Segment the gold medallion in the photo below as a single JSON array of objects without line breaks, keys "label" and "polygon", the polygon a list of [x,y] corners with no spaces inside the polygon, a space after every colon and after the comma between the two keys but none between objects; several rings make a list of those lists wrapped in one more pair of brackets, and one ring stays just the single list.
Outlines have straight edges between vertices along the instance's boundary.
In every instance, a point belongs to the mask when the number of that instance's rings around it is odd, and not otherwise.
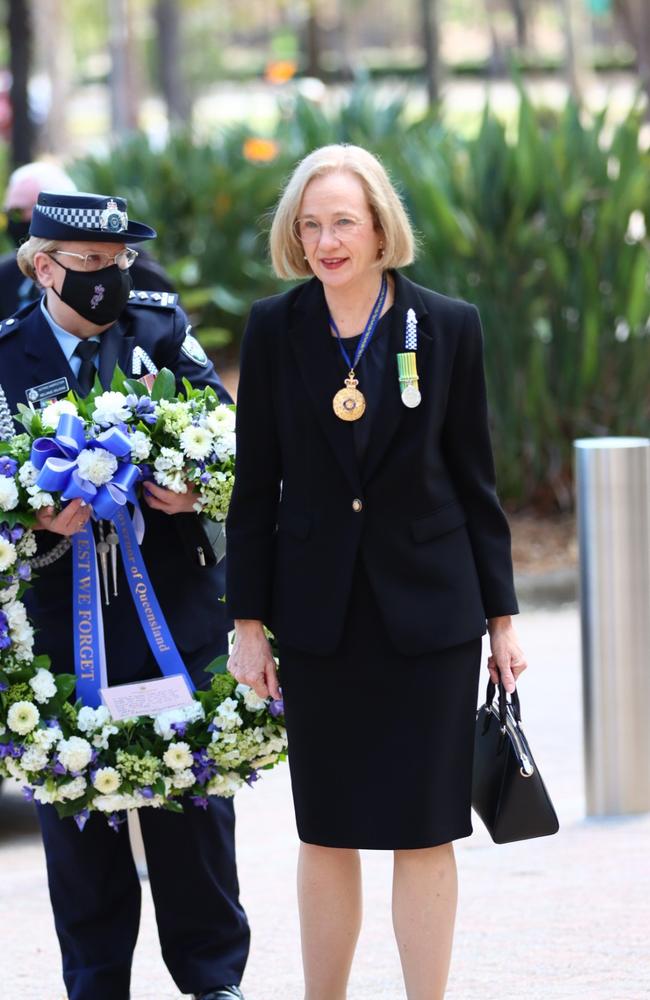
[{"label": "gold medallion", "polygon": [[358,381],[351,372],[348,378],[345,379],[345,388],[338,391],[333,398],[333,408],[336,415],[339,419],[346,421],[355,421],[362,417],[365,411],[366,406],[366,402],[362,392],[357,389]]}]

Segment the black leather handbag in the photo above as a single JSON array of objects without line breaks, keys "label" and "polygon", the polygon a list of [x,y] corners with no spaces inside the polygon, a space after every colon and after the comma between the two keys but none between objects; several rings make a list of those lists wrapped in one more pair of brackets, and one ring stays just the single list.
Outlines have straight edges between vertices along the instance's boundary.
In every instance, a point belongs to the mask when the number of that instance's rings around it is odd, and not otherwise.
[{"label": "black leather handbag", "polygon": [[486,702],[477,712],[475,735],[472,798],[472,806],[482,820],[495,843],[501,844],[556,834],[559,828],[558,818],[521,726],[520,700],[516,691],[508,699],[503,685],[499,683],[499,698],[495,704],[496,686],[490,681],[487,689]]}]

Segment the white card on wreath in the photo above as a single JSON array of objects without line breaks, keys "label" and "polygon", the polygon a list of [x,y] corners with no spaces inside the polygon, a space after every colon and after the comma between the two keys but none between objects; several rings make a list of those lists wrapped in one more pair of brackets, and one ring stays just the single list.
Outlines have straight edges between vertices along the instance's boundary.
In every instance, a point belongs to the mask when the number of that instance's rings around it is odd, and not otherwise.
[{"label": "white card on wreath", "polygon": [[139,716],[156,716],[162,712],[192,704],[194,699],[184,676],[180,674],[156,679],[113,686],[100,689],[102,700],[114,720],[118,721]]}]

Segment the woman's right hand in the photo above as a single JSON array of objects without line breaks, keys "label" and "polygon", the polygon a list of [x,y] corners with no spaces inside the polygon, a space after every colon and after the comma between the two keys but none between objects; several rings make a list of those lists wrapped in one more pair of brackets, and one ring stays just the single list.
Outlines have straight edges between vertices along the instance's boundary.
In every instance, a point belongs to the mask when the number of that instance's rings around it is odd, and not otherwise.
[{"label": "woman's right hand", "polygon": [[265,635],[262,622],[254,620],[236,620],[235,625],[236,636],[233,649],[228,661],[228,670],[239,682],[252,688],[259,697],[277,699],[281,698],[276,665],[269,642]]},{"label": "woman's right hand", "polygon": [[72,536],[85,527],[90,517],[90,507],[79,498],[68,503],[58,514],[54,507],[44,507],[36,512],[36,519],[35,530],[46,530],[64,536]]}]

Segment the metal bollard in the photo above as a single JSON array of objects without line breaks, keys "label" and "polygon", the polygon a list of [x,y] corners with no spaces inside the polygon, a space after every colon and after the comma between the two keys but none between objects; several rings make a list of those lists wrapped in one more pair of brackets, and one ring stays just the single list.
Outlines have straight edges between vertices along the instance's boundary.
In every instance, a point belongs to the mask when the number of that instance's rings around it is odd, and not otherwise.
[{"label": "metal bollard", "polygon": [[587,813],[590,817],[644,812],[650,809],[650,439],[621,437],[575,440],[577,502],[580,568],[584,725]]}]

